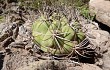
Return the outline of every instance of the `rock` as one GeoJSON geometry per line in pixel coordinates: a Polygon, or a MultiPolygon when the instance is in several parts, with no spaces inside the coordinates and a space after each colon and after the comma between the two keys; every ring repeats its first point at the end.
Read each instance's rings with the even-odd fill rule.
{"type": "Polygon", "coordinates": [[[27,66],[25,65],[26,66],[22,66],[19,68],[15,70],[102,70],[102,69],[95,65],[91,64],[86,64],[76,65],[76,67],[74,63],[63,62],[55,60],[41,60],[39,61],[38,61],[31,63],[27,66]]]}
{"type": "Polygon", "coordinates": [[[23,66],[15,70],[66,70],[66,65],[62,62],[61,62],[54,60],[42,60],[38,61],[31,63],[27,66],[23,66]]]}
{"type": "Polygon", "coordinates": [[[81,66],[78,66],[74,67],[69,67],[65,70],[82,70],[82,67],[81,66]]]}
{"type": "MultiPolygon", "coordinates": [[[[99,30],[89,30],[87,33],[87,34],[89,38],[91,43],[95,46],[97,46],[95,47],[100,49],[96,51],[98,53],[103,55],[102,59],[101,57],[100,60],[97,61],[100,61],[95,63],[103,68],[103,70],[110,70],[110,64],[109,66],[110,62],[110,35],[107,31],[99,30]]],[[[91,70],[89,69],[87,69],[87,70],[91,70]]],[[[93,70],[95,70],[94,68],[93,70]]],[[[87,68],[87,67],[86,66],[86,68],[87,68]]],[[[85,69],[85,70],[86,70],[86,69],[85,69]]]]}
{"type": "Polygon", "coordinates": [[[17,30],[14,29],[18,28],[16,24],[10,24],[2,23],[4,24],[0,24],[0,42],[1,42],[8,38],[12,36],[14,38],[16,38],[17,35],[16,34],[17,30]]]}
{"type": "Polygon", "coordinates": [[[17,41],[13,42],[10,44],[8,45],[12,48],[25,48],[25,44],[26,46],[27,42],[20,41],[17,41]]]}
{"type": "Polygon", "coordinates": [[[85,64],[83,65],[82,66],[82,70],[102,70],[102,69],[95,65],[91,64],[85,64]]]}
{"type": "MultiPolygon", "coordinates": [[[[61,60],[54,60],[50,59],[52,60],[46,59],[48,60],[44,60],[40,58],[37,57],[44,56],[41,54],[34,56],[35,54],[34,52],[33,54],[29,53],[29,50],[32,49],[36,50],[37,53],[38,49],[37,47],[33,48],[34,47],[31,39],[31,26],[32,22],[29,20],[24,22],[26,23],[24,25],[24,23],[19,25],[18,27],[10,24],[9,27],[8,25],[4,26],[6,25],[0,25],[0,40],[2,40],[1,42],[6,46],[10,46],[14,48],[9,48],[11,53],[6,53],[5,57],[4,58],[4,62],[2,63],[1,61],[2,59],[3,61],[3,57],[1,60],[1,54],[0,55],[0,63],[4,65],[2,69],[2,66],[0,66],[1,68],[0,69],[5,70],[103,70],[94,64],[84,64],[76,62],[79,64],[76,65],[73,60],[73,63],[72,63],[65,60],[63,61],[64,60],[59,61],[61,60]],[[3,38],[3,35],[5,35],[5,31],[12,29],[10,30],[12,30],[12,34],[15,34],[10,36],[10,33],[8,37],[3,38]],[[7,43],[7,39],[10,40],[7,38],[11,38],[10,37],[14,38],[14,42],[10,42],[9,45],[5,44],[7,43]],[[10,29],[5,28],[7,27],[10,29]],[[40,60],[38,61],[35,60],[40,60]],[[64,62],[65,61],[67,62],[64,62]]],[[[91,23],[93,24],[86,22],[88,23],[84,26],[85,28],[86,30],[87,28],[87,33],[89,36],[89,38],[95,46],[99,46],[97,47],[101,48],[100,52],[105,52],[108,48],[109,44],[108,41],[109,41],[108,39],[110,35],[108,32],[100,30],[97,29],[99,29],[97,23],[91,23]]],[[[101,62],[100,65],[102,65],[103,63],[103,69],[106,70],[110,70],[110,65],[109,67],[110,61],[110,57],[108,56],[110,56],[109,52],[110,50],[108,50],[108,52],[104,54],[103,61],[99,61],[101,62]],[[104,60],[104,63],[103,62],[104,60]]],[[[14,13],[13,18],[14,16],[15,15],[15,18],[14,19],[20,18],[19,16],[18,18],[14,13]]],[[[0,45],[0,51],[1,51],[3,46],[0,45]]],[[[86,23],[83,21],[82,21],[82,22],[86,23]]]]}
{"type": "MultiPolygon", "coordinates": [[[[15,70],[20,67],[26,65],[27,67],[29,63],[35,62],[34,57],[30,55],[29,56],[29,52],[25,50],[21,49],[10,49],[13,51],[9,54],[5,55],[4,59],[3,66],[2,70],[15,70]]],[[[21,70],[22,70],[22,69],[21,68],[21,70]]]]}
{"type": "MultiPolygon", "coordinates": [[[[107,53],[103,54],[103,63],[104,61],[102,68],[103,66],[103,70],[110,70],[110,48],[109,48],[107,53]]],[[[110,46],[110,45],[109,44],[109,46],[110,46]]]]}
{"type": "Polygon", "coordinates": [[[82,26],[84,32],[87,32],[89,30],[98,30],[99,28],[98,23],[90,21],[91,22],[84,24],[86,23],[82,24],[83,28],[82,26]]]}
{"type": "Polygon", "coordinates": [[[31,39],[31,35],[30,30],[26,30],[28,29],[22,25],[19,27],[19,29],[18,36],[16,40],[26,41],[31,39]]]}
{"type": "Polygon", "coordinates": [[[98,52],[103,53],[106,51],[107,51],[107,50],[109,46],[108,47],[109,42],[108,44],[110,35],[107,31],[99,30],[89,30],[87,33],[88,36],[90,41],[91,41],[92,44],[98,48],[100,48],[100,51],[98,52]]]}
{"type": "Polygon", "coordinates": [[[89,4],[89,8],[91,12],[92,16],[94,13],[96,16],[96,20],[110,27],[110,1],[106,0],[90,0],[89,4]]]}

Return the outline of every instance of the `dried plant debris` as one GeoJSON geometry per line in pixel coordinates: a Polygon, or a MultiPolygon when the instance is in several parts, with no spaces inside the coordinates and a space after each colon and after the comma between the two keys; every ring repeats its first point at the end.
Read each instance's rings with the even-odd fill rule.
{"type": "Polygon", "coordinates": [[[58,9],[53,8],[53,9],[55,11],[49,11],[52,9],[51,7],[47,7],[46,9],[45,7],[44,13],[40,12],[40,15],[33,24],[32,27],[32,34],[34,39],[33,39],[37,46],[38,47],[40,47],[36,49],[38,50],[39,49],[40,53],[41,51],[42,56],[38,56],[38,58],[43,59],[47,59],[64,60],[69,60],[67,59],[78,61],[76,62],[81,62],[94,63],[95,61],[95,52],[94,50],[96,49],[92,49],[88,38],[86,38],[86,36],[82,29],[82,25],[80,24],[78,10],[74,8],[66,8],[68,9],[64,8],[56,8],[58,9]],[[67,15],[69,13],[72,15],[67,15]],[[86,59],[88,61],[83,61],[86,59]],[[74,14],[72,13],[70,12],[74,12],[74,14]],[[48,9],[48,11],[45,10],[48,9]]]}
{"type": "MultiPolygon", "coordinates": [[[[37,9],[37,15],[34,16],[37,16],[32,18],[38,18],[33,22],[26,22],[30,20],[30,14],[29,17],[26,19],[22,18],[18,13],[14,13],[14,15],[15,17],[12,17],[12,22],[11,20],[9,24],[0,24],[0,51],[1,51],[3,47],[5,50],[3,53],[3,54],[0,52],[0,56],[1,54],[4,55],[5,55],[5,57],[3,65],[3,69],[6,70],[14,70],[18,68],[22,68],[22,66],[27,66],[30,64],[35,63],[36,65],[36,61],[38,63],[42,62],[43,59],[45,61],[44,67],[49,65],[48,64],[47,62],[45,62],[47,59],[49,63],[52,60],[56,62],[53,63],[59,62],[57,63],[66,61],[66,63],[64,64],[68,65],[68,63],[73,64],[73,65],[76,64],[78,65],[76,66],[81,68],[80,64],[83,63],[89,63],[93,64],[95,63],[100,66],[104,63],[99,60],[98,61],[99,55],[99,54],[106,53],[107,51],[108,45],[110,43],[107,43],[109,34],[105,32],[99,31],[99,28],[97,24],[89,20],[87,20],[80,16],[79,11],[75,8],[62,6],[54,7],[47,6],[42,8],[44,9],[42,11],[37,9]],[[16,14],[18,16],[20,17],[16,18],[16,14]],[[103,41],[101,40],[99,39],[103,39],[103,41]],[[106,43],[106,47],[105,49],[105,45],[106,43]],[[99,45],[104,44],[101,46],[99,45]],[[99,50],[96,49],[99,48],[99,50]],[[100,40],[99,42],[97,41],[100,40]],[[100,34],[100,38],[99,36],[100,34]],[[101,47],[101,51],[100,49],[101,47]]],[[[40,68],[43,66],[39,67],[39,68],[43,69],[45,68],[40,68]]],[[[102,58],[102,55],[100,55],[101,57],[99,58],[102,58]]],[[[68,66],[63,66],[66,67],[67,67],[68,70],[68,66]]],[[[62,64],[61,64],[62,66],[64,65],[62,64]]]]}

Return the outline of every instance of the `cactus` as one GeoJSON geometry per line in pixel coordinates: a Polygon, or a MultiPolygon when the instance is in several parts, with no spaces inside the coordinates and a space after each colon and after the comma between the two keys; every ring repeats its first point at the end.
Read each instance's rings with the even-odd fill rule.
{"type": "Polygon", "coordinates": [[[79,23],[75,23],[75,25],[70,26],[66,17],[60,14],[56,13],[53,14],[53,15],[48,18],[48,21],[47,18],[43,15],[42,15],[33,23],[32,30],[32,34],[34,38],[36,44],[40,47],[42,51],[56,55],[64,54],[68,54],[72,51],[75,46],[76,45],[82,41],[85,37],[84,33],[81,30],[79,26],[80,25],[76,25],[79,23]],[[74,29],[77,28],[77,31],[74,29]]]}

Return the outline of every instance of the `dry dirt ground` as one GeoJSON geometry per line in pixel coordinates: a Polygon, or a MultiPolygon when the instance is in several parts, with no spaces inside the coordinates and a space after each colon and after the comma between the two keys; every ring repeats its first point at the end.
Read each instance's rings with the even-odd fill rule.
{"type": "MultiPolygon", "coordinates": [[[[6,16],[5,21],[0,23],[0,69],[3,70],[110,70],[110,35],[107,31],[101,30],[96,22],[89,20],[83,18],[76,13],[74,12],[73,11],[75,18],[76,16],[79,21],[79,22],[82,26],[83,31],[84,31],[87,38],[82,42],[83,43],[78,46],[89,47],[89,49],[85,49],[81,51],[85,51],[89,52],[90,55],[86,54],[83,55],[87,56],[90,56],[90,58],[85,57],[81,55],[77,55],[74,57],[65,58],[61,58],[51,55],[44,53],[39,49],[33,41],[33,38],[31,34],[31,26],[32,24],[39,14],[36,12],[28,10],[29,14],[28,14],[24,11],[26,10],[19,9],[17,14],[17,10],[15,13],[14,11],[7,15],[6,16]],[[22,11],[22,17],[19,11],[20,10],[22,11]]],[[[68,8],[68,13],[71,15],[71,14],[68,8]]],[[[16,10],[15,8],[14,10],[16,10]]],[[[69,17],[71,18],[73,17],[69,17]]]]}

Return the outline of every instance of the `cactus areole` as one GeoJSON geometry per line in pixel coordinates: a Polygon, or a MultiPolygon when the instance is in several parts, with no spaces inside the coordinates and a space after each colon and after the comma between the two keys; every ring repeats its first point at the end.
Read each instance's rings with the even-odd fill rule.
{"type": "MultiPolygon", "coordinates": [[[[54,13],[54,14],[47,19],[46,19],[44,15],[42,15],[33,23],[32,30],[32,34],[34,38],[35,43],[41,48],[41,50],[47,53],[50,53],[56,55],[64,54],[68,54],[72,51],[75,46],[76,45],[82,41],[85,37],[83,31],[82,33],[80,28],[76,29],[79,26],[70,26],[70,25],[67,20],[67,18],[62,15],[61,15],[54,13]]],[[[76,25],[77,25],[77,23],[73,23],[76,25]]]]}

